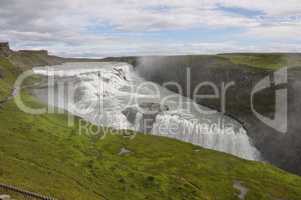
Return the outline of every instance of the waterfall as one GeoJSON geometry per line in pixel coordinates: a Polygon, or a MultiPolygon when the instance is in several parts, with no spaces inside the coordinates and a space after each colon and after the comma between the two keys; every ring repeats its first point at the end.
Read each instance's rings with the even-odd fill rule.
{"type": "Polygon", "coordinates": [[[136,74],[132,66],[126,63],[108,62],[103,63],[66,63],[58,66],[38,67],[33,69],[35,73],[52,78],[55,83],[47,88],[53,90],[53,94],[59,99],[60,105],[56,102],[49,102],[47,96],[49,92],[47,89],[36,91],[37,96],[48,103],[60,107],[93,123],[101,126],[110,127],[117,129],[130,129],[136,131],[173,138],[207,148],[232,154],[245,159],[252,160],[260,160],[260,154],[252,144],[243,126],[233,119],[217,112],[209,114],[205,114],[199,111],[200,109],[210,111],[212,110],[203,106],[198,105],[191,100],[174,93],[153,83],[147,83],[140,76],[136,74]],[[63,91],[56,87],[60,85],[69,85],[63,94],[58,91],[63,91]]]}

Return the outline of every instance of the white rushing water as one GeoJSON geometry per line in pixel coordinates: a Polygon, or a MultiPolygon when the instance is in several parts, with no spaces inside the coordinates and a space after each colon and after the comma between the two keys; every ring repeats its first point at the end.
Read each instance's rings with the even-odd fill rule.
{"type": "Polygon", "coordinates": [[[174,93],[156,84],[147,82],[136,74],[131,65],[124,63],[66,63],[58,66],[40,67],[34,68],[34,73],[54,78],[53,81],[49,82],[48,89],[36,89],[36,95],[54,106],[65,109],[74,114],[77,115],[90,122],[101,126],[112,127],[116,129],[129,129],[152,134],[174,138],[201,146],[207,148],[232,154],[245,159],[254,160],[260,160],[260,154],[257,150],[251,143],[249,138],[241,124],[231,118],[223,115],[208,108],[198,105],[191,100],[174,93]],[[55,101],[49,101],[49,96],[54,96],[55,101]]]}

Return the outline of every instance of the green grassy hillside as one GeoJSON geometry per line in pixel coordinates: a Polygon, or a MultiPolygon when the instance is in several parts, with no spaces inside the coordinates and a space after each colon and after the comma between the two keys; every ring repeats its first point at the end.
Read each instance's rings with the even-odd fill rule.
{"type": "Polygon", "coordinates": [[[0,57],[0,101],[10,94],[10,92],[14,83],[16,76],[22,71],[12,65],[7,59],[3,58],[1,59],[0,57]]]}
{"type": "MultiPolygon", "coordinates": [[[[301,66],[301,54],[297,53],[225,53],[227,54],[207,55],[188,55],[176,56],[182,58],[186,65],[189,64],[194,63],[200,60],[205,61],[201,63],[205,65],[207,61],[213,62],[214,65],[219,64],[217,65],[223,66],[227,65],[227,67],[238,65],[248,67],[252,67],[260,69],[273,70],[284,67],[301,66]]],[[[141,57],[109,57],[100,60],[103,61],[107,61],[126,62],[136,67],[141,64],[141,57]]],[[[176,57],[174,56],[147,56],[142,58],[156,59],[155,60],[163,58],[166,59],[176,57]]],[[[172,64],[176,65],[179,63],[174,63],[172,64]]]]}
{"type": "Polygon", "coordinates": [[[10,58],[8,58],[12,63],[20,68],[25,69],[29,69],[33,66],[49,65],[54,64],[59,64],[63,62],[63,58],[48,55],[48,52],[46,51],[18,51],[20,52],[15,52],[8,57],[10,58]]]}
{"type": "Polygon", "coordinates": [[[229,59],[232,63],[237,64],[242,64],[254,67],[265,69],[271,69],[273,70],[278,69],[282,67],[295,66],[300,66],[301,62],[301,56],[300,54],[296,54],[272,53],[235,53],[231,54],[221,54],[218,56],[229,59]]]}
{"type": "MultiPolygon", "coordinates": [[[[239,190],[233,187],[234,182],[240,181],[243,186],[249,190],[245,198],[247,200],[256,200],[261,199],[274,200],[278,199],[289,200],[296,200],[301,198],[301,178],[278,169],[268,164],[246,161],[226,154],[204,149],[193,145],[170,139],[147,135],[139,134],[133,139],[123,136],[122,132],[110,131],[106,138],[101,140],[100,135],[92,136],[79,134],[78,119],[73,127],[68,127],[66,115],[51,114],[37,115],[31,115],[21,112],[16,106],[12,100],[0,107],[0,182],[15,185],[31,191],[49,195],[62,200],[79,199],[86,200],[107,199],[111,200],[130,199],[185,199],[189,200],[198,199],[217,199],[221,200],[238,199],[239,190]],[[131,153],[127,155],[119,155],[122,148],[128,149],[131,153]]],[[[5,77],[0,80],[1,96],[9,94],[15,74],[16,68],[6,60],[1,59],[0,68],[5,77]]],[[[42,106],[31,96],[24,92],[22,96],[25,102],[33,106],[42,106]]]]}

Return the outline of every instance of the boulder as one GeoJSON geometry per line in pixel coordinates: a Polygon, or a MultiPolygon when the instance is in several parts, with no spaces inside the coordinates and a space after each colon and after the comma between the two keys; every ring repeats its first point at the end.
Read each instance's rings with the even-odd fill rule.
{"type": "Polygon", "coordinates": [[[129,107],[124,110],[122,112],[123,115],[126,116],[128,121],[133,124],[135,123],[136,117],[138,110],[136,107],[129,107]]]}
{"type": "Polygon", "coordinates": [[[118,154],[119,156],[123,156],[128,155],[132,153],[131,151],[123,147],[124,148],[121,148],[120,152],[118,154]]]}
{"type": "Polygon", "coordinates": [[[122,113],[126,116],[128,121],[134,125],[135,125],[137,118],[139,113],[139,116],[140,120],[137,125],[138,125],[140,130],[138,131],[146,132],[150,132],[152,129],[154,123],[155,123],[157,115],[165,111],[169,111],[169,107],[165,105],[162,105],[158,103],[148,102],[144,102],[135,107],[129,107],[122,111],[122,113]]]}

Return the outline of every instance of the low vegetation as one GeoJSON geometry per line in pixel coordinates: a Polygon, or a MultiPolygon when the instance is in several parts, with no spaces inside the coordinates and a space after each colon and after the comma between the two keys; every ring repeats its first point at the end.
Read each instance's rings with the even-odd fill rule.
{"type": "MultiPolygon", "coordinates": [[[[217,98],[199,98],[194,100],[198,103],[219,110],[225,109],[226,114],[231,116],[241,122],[247,130],[249,135],[257,149],[261,152],[264,159],[277,166],[288,171],[301,175],[301,155],[299,150],[301,147],[300,124],[298,120],[301,114],[300,101],[301,54],[224,54],[215,56],[179,56],[157,57],[148,57],[141,59],[137,69],[141,76],[148,80],[160,84],[170,82],[175,82],[179,84],[185,96],[193,97],[194,91],[201,95],[212,94],[216,94],[210,86],[203,86],[199,88],[200,84],[208,82],[212,83],[219,88],[219,94],[217,98]],[[291,67],[288,71],[288,84],[285,85],[288,89],[288,129],[285,135],[268,126],[257,118],[253,113],[251,106],[251,96],[254,86],[266,77],[271,76],[275,70],[286,66],[291,67]],[[225,101],[221,99],[222,84],[234,83],[225,94],[225,101]],[[224,107],[222,107],[222,102],[226,102],[224,107]],[[188,80],[187,73],[190,74],[188,80]]],[[[256,111],[269,118],[274,119],[276,100],[274,87],[268,87],[254,95],[254,106],[256,111]]],[[[168,85],[168,89],[179,92],[179,88],[168,85]]]]}
{"type": "MultiPolygon", "coordinates": [[[[17,186],[27,190],[44,194],[63,200],[75,199],[90,200],[107,199],[111,200],[128,199],[219,199],[223,200],[238,199],[239,191],[233,187],[234,182],[240,181],[248,190],[245,200],[252,200],[265,199],[269,200],[282,199],[301,199],[301,178],[287,173],[268,164],[243,160],[230,155],[209,150],[175,140],[161,137],[139,134],[133,139],[128,134],[104,128],[99,135],[80,134],[78,126],[80,122],[76,117],[75,125],[70,128],[67,124],[67,114],[53,114],[33,115],[27,114],[19,110],[13,101],[8,101],[0,109],[0,182],[17,186]],[[121,149],[127,149],[129,153],[125,155],[120,154],[121,149]],[[105,130],[110,132],[101,140],[105,130]]],[[[14,70],[18,70],[9,61],[1,59],[0,68],[4,76],[0,80],[1,96],[9,94],[15,77],[14,70]]],[[[25,91],[22,96],[27,105],[38,107],[44,107],[25,91]]]]}
{"type": "Polygon", "coordinates": [[[294,66],[300,66],[301,62],[301,56],[298,54],[290,54],[270,53],[236,53],[232,54],[222,54],[218,56],[229,59],[232,63],[237,64],[241,64],[259,68],[264,69],[269,69],[273,70],[278,69],[283,67],[294,66]]]}

